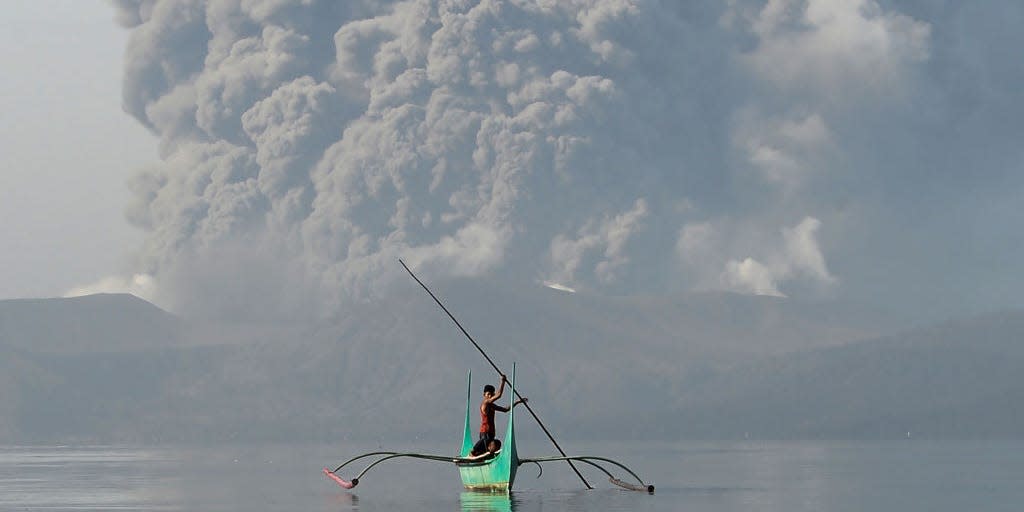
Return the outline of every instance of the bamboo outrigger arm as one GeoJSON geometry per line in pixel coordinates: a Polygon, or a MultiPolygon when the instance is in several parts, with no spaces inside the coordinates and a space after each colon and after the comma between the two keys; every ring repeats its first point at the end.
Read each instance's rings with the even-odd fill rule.
{"type": "Polygon", "coordinates": [[[358,485],[360,479],[371,469],[377,465],[385,461],[397,458],[411,458],[425,460],[448,462],[450,463],[454,460],[451,456],[447,456],[428,454],[410,453],[388,452],[381,451],[363,454],[348,460],[340,465],[332,471],[325,468],[323,470],[324,474],[346,489],[350,489],[358,485]],[[356,477],[346,481],[336,474],[342,468],[355,461],[378,455],[382,455],[382,457],[366,466],[356,477]]]}
{"type": "Polygon", "coordinates": [[[611,483],[620,487],[631,490],[643,492],[654,493],[655,489],[654,485],[646,483],[634,472],[623,464],[608,458],[593,456],[574,456],[570,457],[551,457],[529,458],[520,459],[520,464],[529,463],[535,463],[540,467],[540,462],[567,461],[576,461],[588,464],[597,468],[608,476],[611,483]],[[615,465],[625,471],[637,481],[640,485],[629,483],[617,478],[606,469],[594,461],[599,461],[615,465]]]}
{"type": "MultiPolygon", "coordinates": [[[[459,462],[461,459],[448,456],[428,454],[379,451],[366,453],[347,460],[332,471],[324,467],[323,472],[327,476],[346,489],[350,489],[358,485],[360,479],[374,467],[385,461],[398,458],[408,458],[444,462],[459,462]],[[351,480],[345,480],[336,474],[340,470],[353,462],[373,456],[382,456],[368,465],[351,480]]],[[[625,465],[611,459],[595,456],[573,456],[571,457],[551,457],[525,458],[518,461],[519,465],[527,463],[533,463],[541,467],[540,463],[559,461],[577,461],[593,466],[608,476],[611,483],[622,488],[642,492],[654,493],[654,485],[645,483],[638,475],[625,465]],[[639,484],[629,483],[617,478],[605,468],[594,461],[599,461],[617,466],[634,478],[639,484]]]]}

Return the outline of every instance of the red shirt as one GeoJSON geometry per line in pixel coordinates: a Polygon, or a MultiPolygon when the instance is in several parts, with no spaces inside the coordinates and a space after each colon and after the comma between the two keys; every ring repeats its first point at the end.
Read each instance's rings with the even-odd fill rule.
{"type": "Polygon", "coordinates": [[[491,402],[481,403],[480,411],[481,413],[481,422],[480,433],[487,433],[493,436],[495,433],[494,418],[495,410],[491,402]]]}

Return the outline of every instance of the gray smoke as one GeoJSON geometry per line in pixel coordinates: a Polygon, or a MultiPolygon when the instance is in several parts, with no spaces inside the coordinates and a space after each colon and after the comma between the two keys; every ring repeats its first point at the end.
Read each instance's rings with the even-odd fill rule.
{"type": "MultiPolygon", "coordinates": [[[[161,162],[134,179],[129,219],[149,232],[139,263],[178,310],[190,303],[207,310],[333,310],[346,301],[371,297],[400,275],[399,257],[434,277],[494,275],[613,293],[658,292],[706,288],[775,295],[833,293],[851,280],[830,270],[829,258],[858,243],[864,223],[875,222],[871,179],[888,174],[859,153],[877,141],[862,136],[896,116],[897,129],[905,128],[923,86],[925,100],[947,106],[945,85],[929,85],[935,54],[931,13],[919,9],[921,19],[875,0],[843,2],[782,0],[689,2],[629,0],[518,1],[117,0],[118,20],[133,31],[125,62],[124,104],[127,111],[161,137],[161,162]]],[[[971,52],[941,61],[952,77],[971,52]]],[[[895,173],[898,180],[920,171],[913,167],[895,173]]],[[[945,109],[924,123],[942,124],[945,109]]]]}

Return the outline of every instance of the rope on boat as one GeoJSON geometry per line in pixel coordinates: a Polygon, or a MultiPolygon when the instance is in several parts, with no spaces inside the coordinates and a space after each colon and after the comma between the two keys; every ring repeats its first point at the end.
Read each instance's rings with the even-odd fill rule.
{"type": "Polygon", "coordinates": [[[608,476],[611,483],[620,487],[630,490],[653,493],[654,491],[654,485],[646,483],[635,473],[623,464],[608,458],[593,456],[575,456],[573,457],[547,457],[528,459],[520,459],[520,465],[526,463],[534,463],[540,466],[540,462],[571,460],[582,462],[588,464],[597,468],[608,476]],[[617,478],[606,469],[594,461],[599,461],[612,464],[620,468],[628,473],[639,482],[639,485],[626,482],[617,478]]]}

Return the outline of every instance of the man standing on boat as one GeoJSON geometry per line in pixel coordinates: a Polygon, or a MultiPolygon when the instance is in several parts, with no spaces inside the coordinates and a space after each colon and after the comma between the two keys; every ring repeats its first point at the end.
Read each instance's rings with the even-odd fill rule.
{"type": "MultiPolygon", "coordinates": [[[[483,400],[480,406],[481,420],[479,439],[473,449],[474,452],[481,453],[486,452],[489,441],[495,439],[496,428],[495,427],[495,411],[507,412],[511,409],[499,405],[495,402],[501,398],[505,386],[507,382],[507,376],[501,373],[501,384],[496,392],[494,386],[489,384],[484,387],[483,396],[483,400]]],[[[527,401],[525,397],[513,403],[512,407],[527,401]]]]}

